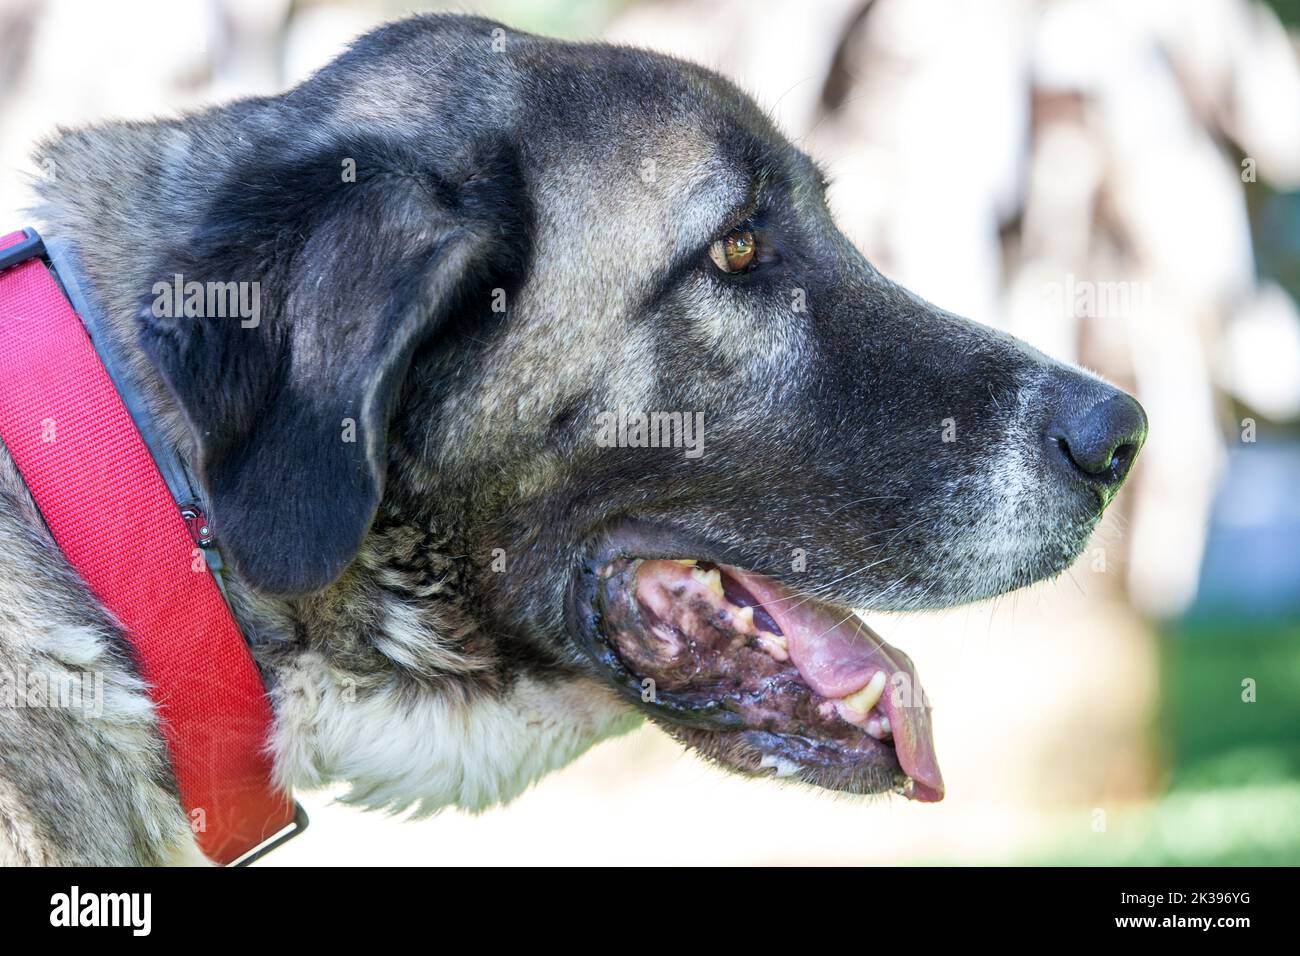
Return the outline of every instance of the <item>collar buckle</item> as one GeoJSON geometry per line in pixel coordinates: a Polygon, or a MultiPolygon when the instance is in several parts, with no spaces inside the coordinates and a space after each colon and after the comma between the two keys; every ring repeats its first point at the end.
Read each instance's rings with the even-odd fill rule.
{"type": "Polygon", "coordinates": [[[24,239],[0,251],[0,271],[22,263],[34,258],[46,258],[46,250],[42,239],[34,229],[23,228],[24,239]]]}
{"type": "Polygon", "coordinates": [[[202,548],[209,548],[214,544],[215,536],[206,515],[197,503],[188,503],[181,506],[180,511],[195,544],[202,548]]]}
{"type": "Polygon", "coordinates": [[[309,822],[306,812],[298,802],[294,801],[295,817],[287,826],[241,856],[225,865],[231,868],[245,867],[286,843],[306,830],[309,822]]]}

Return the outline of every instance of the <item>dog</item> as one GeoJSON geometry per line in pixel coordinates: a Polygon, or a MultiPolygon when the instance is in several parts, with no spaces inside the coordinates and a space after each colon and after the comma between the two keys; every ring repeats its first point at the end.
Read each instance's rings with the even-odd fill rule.
{"type": "MultiPolygon", "coordinates": [[[[79,281],[101,305],[129,387],[169,448],[198,474],[226,571],[226,598],[261,670],[275,714],[270,748],[276,782],[287,789],[347,781],[350,803],[428,812],[502,804],[595,744],[650,719],[702,756],[740,774],[780,776],[836,791],[938,800],[944,791],[916,669],[850,611],[933,609],[990,597],[1063,572],[1079,554],[1128,473],[1148,427],[1137,402],[1091,374],[1056,362],[1008,336],[934,307],[881,275],[836,228],[825,206],[826,178],[740,90],[705,69],[646,51],[533,37],[480,18],[440,15],[396,21],[365,36],[312,78],[280,96],[245,100],[183,117],[62,131],[39,148],[41,229],[74,249],[79,281]],[[255,284],[255,318],[158,314],[155,288],[175,278],[255,284]]],[[[134,865],[201,862],[169,765],[155,709],[121,633],[56,547],[8,454],[0,450],[0,661],[12,673],[101,675],[103,711],[91,717],[54,708],[0,708],[0,854],[12,863],[134,865]]]]}

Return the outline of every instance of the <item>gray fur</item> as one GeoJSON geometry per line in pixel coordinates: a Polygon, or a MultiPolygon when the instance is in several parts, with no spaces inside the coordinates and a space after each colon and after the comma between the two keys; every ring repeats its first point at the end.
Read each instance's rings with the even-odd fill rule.
{"type": "MultiPolygon", "coordinates": [[[[387,26],[297,90],[175,119],[64,131],[42,146],[41,229],[70,243],[154,422],[214,493],[217,536],[233,555],[230,602],[264,672],[276,709],[275,772],[286,787],[349,780],[357,804],[430,812],[450,803],[477,809],[512,798],[535,779],[639,720],[573,639],[564,609],[573,574],[597,533],[621,517],[662,518],[745,555],[758,570],[779,570],[795,547],[813,555],[803,588],[849,606],[933,607],[990,595],[1062,570],[1079,551],[1099,512],[1096,502],[1067,511],[1037,455],[1041,418],[1065,378],[1078,390],[1106,388],[1002,337],[933,308],[879,276],[832,226],[815,170],[735,88],[700,68],[642,52],[532,38],[474,18],[424,17],[387,26]],[[350,274],[349,263],[368,261],[364,234],[342,246],[309,236],[310,260],[273,264],[287,280],[267,291],[280,309],[244,350],[280,348],[308,395],[346,380],[368,315],[390,314],[412,340],[367,373],[398,376],[392,400],[363,423],[370,502],[276,499],[274,474],[315,488],[290,455],[257,474],[269,514],[293,514],[283,539],[266,538],[220,482],[252,481],[195,416],[248,375],[250,396],[266,384],[238,368],[197,401],[185,382],[208,371],[180,359],[194,327],[141,318],[148,290],[180,260],[201,271],[214,235],[243,228],[221,199],[265,187],[278,156],[323,156],[337,166],[355,140],[377,138],[432,170],[388,169],[373,234],[384,250],[375,269],[350,274]],[[787,307],[794,281],[769,288],[722,285],[687,261],[753,193],[749,162],[765,167],[780,193],[777,214],[797,224],[791,262],[809,262],[813,306],[802,319],[787,307]],[[598,449],[591,415],[620,407],[705,410],[710,451],[696,464],[671,450],[598,449]],[[439,253],[408,304],[394,303],[387,265],[434,230],[435,249],[465,249],[466,262],[439,253]],[[504,317],[489,310],[490,286],[433,323],[462,276],[490,258],[510,291],[504,317]],[[493,193],[472,200],[485,177],[501,179],[512,237],[493,227],[493,193]],[[334,508],[356,517],[360,546],[332,537],[334,508]],[[951,415],[971,444],[948,450],[937,437],[951,415]],[[327,548],[337,548],[339,567],[312,565],[327,548]],[[889,381],[871,377],[895,353],[889,381]],[[338,293],[312,300],[318,282],[338,293]],[[897,550],[875,567],[883,542],[897,550]]],[[[49,540],[7,456],[0,449],[0,660],[16,668],[96,667],[107,674],[108,714],[94,721],[50,710],[0,711],[0,851],[19,862],[160,863],[193,857],[151,707],[116,632],[49,540]]],[[[260,409],[236,407],[229,418],[253,417],[230,447],[250,442],[260,409]]],[[[725,745],[691,735],[701,751],[725,760],[725,745]]]]}

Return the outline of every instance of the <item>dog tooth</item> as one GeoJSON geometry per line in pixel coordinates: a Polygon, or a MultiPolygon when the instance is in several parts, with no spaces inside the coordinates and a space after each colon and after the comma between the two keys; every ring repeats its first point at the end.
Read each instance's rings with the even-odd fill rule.
{"type": "Polygon", "coordinates": [[[788,650],[788,643],[785,636],[781,634],[776,634],[766,631],[758,631],[759,635],[766,641],[784,651],[788,650]]]}
{"type": "Polygon", "coordinates": [[[778,661],[783,662],[788,660],[788,650],[784,638],[760,630],[757,634],[758,645],[768,654],[778,661]]]}
{"type": "Polygon", "coordinates": [[[800,772],[800,765],[786,758],[770,754],[764,754],[760,761],[760,767],[766,769],[774,769],[776,778],[795,776],[800,772]]]}
{"type": "Polygon", "coordinates": [[[879,740],[885,740],[892,736],[892,729],[888,718],[883,716],[878,718],[874,717],[867,721],[866,728],[867,733],[879,740]]]}
{"type": "Polygon", "coordinates": [[[857,692],[844,698],[844,703],[857,712],[865,714],[878,703],[882,696],[887,679],[884,671],[877,671],[866,685],[857,692]]]}
{"type": "Polygon", "coordinates": [[[754,629],[753,624],[753,608],[747,606],[736,610],[732,612],[732,616],[745,631],[751,631],[754,629]]]}
{"type": "Polygon", "coordinates": [[[718,597],[722,597],[724,593],[719,569],[715,568],[705,571],[699,568],[692,570],[692,576],[707,587],[718,597]]]}
{"type": "Polygon", "coordinates": [[[674,563],[689,567],[694,567],[697,562],[693,559],[669,559],[674,563]]]}

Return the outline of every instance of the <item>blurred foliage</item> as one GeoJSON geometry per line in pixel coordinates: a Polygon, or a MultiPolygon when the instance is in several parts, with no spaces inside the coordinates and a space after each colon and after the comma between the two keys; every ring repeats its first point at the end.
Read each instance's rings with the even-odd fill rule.
{"type": "Polygon", "coordinates": [[[1261,182],[1252,185],[1246,192],[1254,246],[1260,275],[1276,280],[1294,296],[1300,297],[1300,192],[1279,193],[1261,182]]]}
{"type": "Polygon", "coordinates": [[[1300,26],[1300,0],[1265,0],[1267,6],[1272,8],[1283,22],[1293,27],[1300,26]]]}
{"type": "Polygon", "coordinates": [[[1271,759],[1261,761],[1261,768],[1274,767],[1290,778],[1300,781],[1300,621],[1246,622],[1205,620],[1179,626],[1166,643],[1166,738],[1170,744],[1175,786],[1216,781],[1212,771],[1255,747],[1273,754],[1271,759]],[[1242,680],[1247,677],[1257,682],[1257,701],[1252,704],[1242,703],[1242,680]]]}
{"type": "Polygon", "coordinates": [[[1221,620],[1179,625],[1164,636],[1164,705],[1159,727],[1168,763],[1168,791],[1150,805],[1109,811],[1106,831],[1069,838],[1048,854],[1034,856],[1033,862],[1084,865],[1300,865],[1300,620],[1247,624],[1221,620]],[[1242,701],[1244,678],[1256,681],[1257,700],[1251,704],[1242,701]]]}

